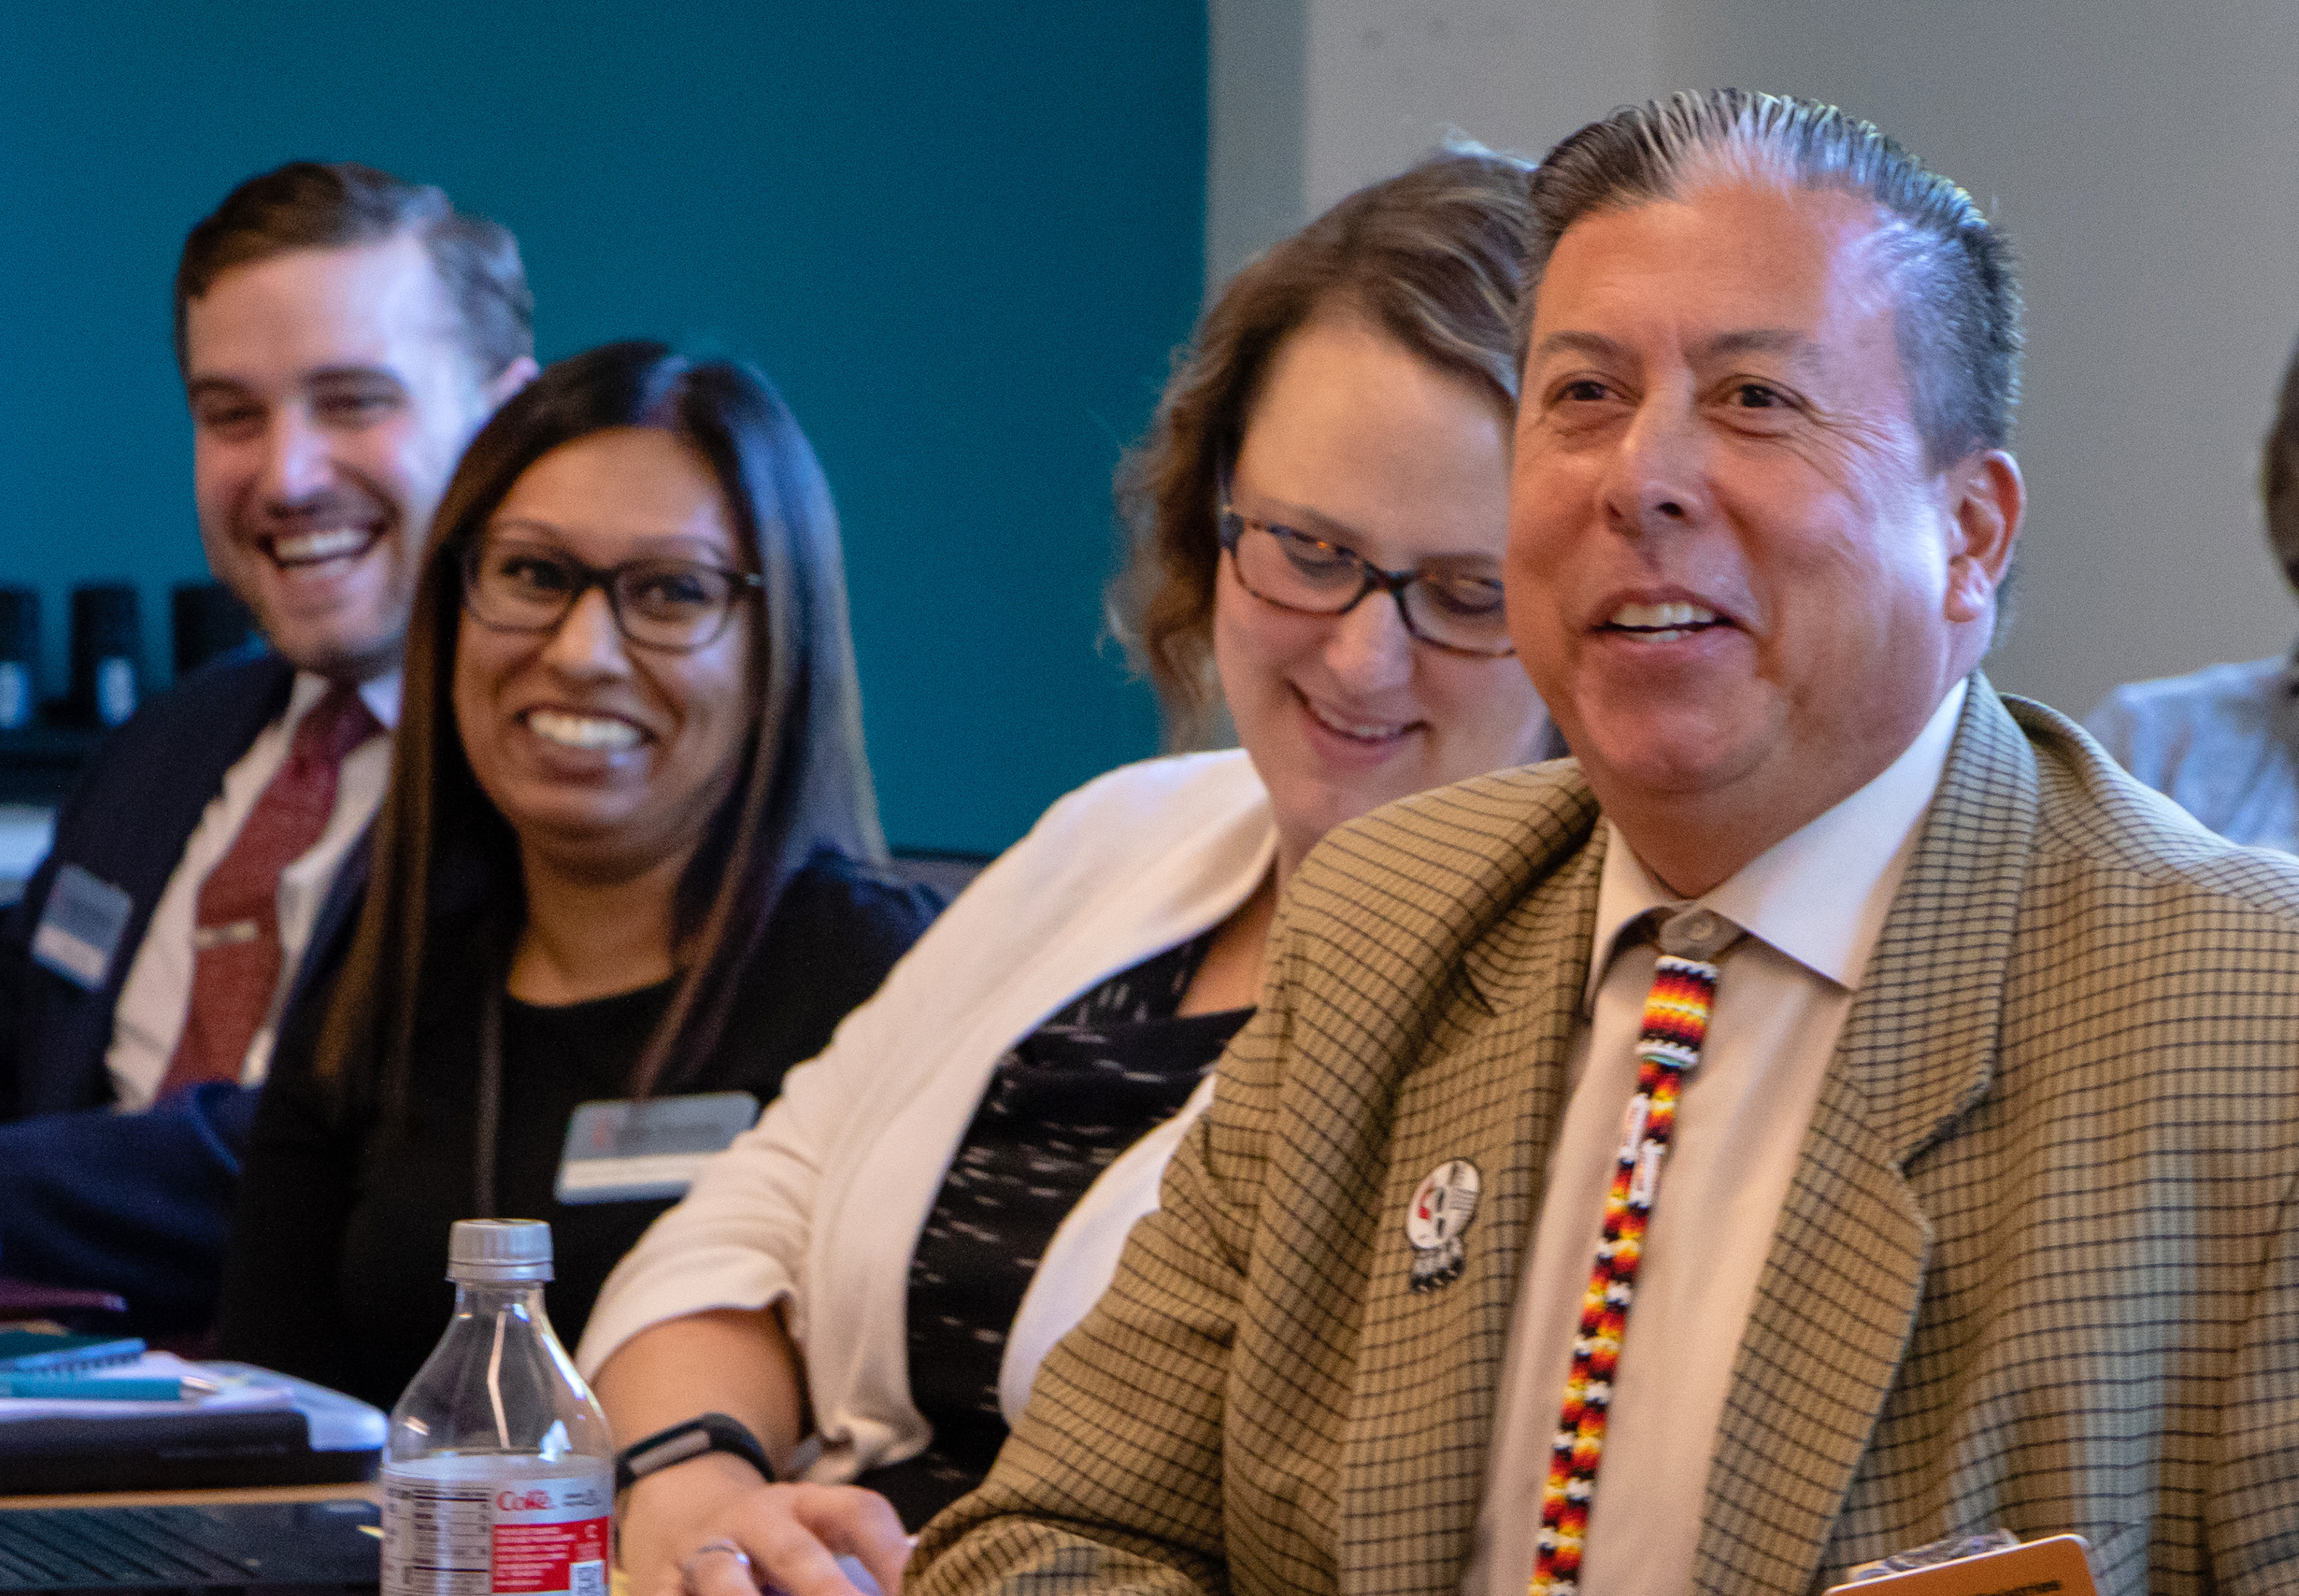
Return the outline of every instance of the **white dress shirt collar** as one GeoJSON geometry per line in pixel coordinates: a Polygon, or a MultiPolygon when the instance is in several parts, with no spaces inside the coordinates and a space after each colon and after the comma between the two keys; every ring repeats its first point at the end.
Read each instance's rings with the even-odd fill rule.
{"type": "MultiPolygon", "coordinates": [[[[1696,900],[1828,980],[1855,992],[1890,907],[1896,860],[1928,806],[1943,772],[1969,684],[1959,680],[1909,747],[1881,774],[1696,900]]],[[[1647,911],[1683,904],[1656,881],[1609,818],[1590,968],[1584,992],[1583,1014],[1593,1013],[1596,993],[1625,929],[1647,911]]]]}
{"type": "MultiPolygon", "coordinates": [[[[357,690],[376,720],[387,730],[395,730],[401,706],[403,677],[400,670],[394,669],[361,684],[357,690]]],[[[298,670],[294,679],[289,704],[282,722],[291,728],[334,685],[330,678],[311,672],[298,670]]]]}
{"type": "MultiPolygon", "coordinates": [[[[106,1061],[117,1106],[129,1112],[146,1108],[155,1100],[187,1021],[195,974],[194,929],[198,895],[212,870],[223,859],[290,751],[296,725],[330,690],[329,678],[298,671],[285,714],[263,729],[223,775],[220,790],[207,805],[157,903],[120,992],[106,1061]]],[[[390,770],[390,740],[373,735],[346,754],[339,770],[334,808],[318,841],[281,872],[277,898],[282,961],[271,1010],[253,1038],[243,1065],[242,1082],[253,1085],[267,1073],[277,1021],[336,873],[379,806],[390,770]]],[[[401,674],[396,670],[358,689],[369,711],[386,727],[395,726],[401,699],[401,674]]]]}

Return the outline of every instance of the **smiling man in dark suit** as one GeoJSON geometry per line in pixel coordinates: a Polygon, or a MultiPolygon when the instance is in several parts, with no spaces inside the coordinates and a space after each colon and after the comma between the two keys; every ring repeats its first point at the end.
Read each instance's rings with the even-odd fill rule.
{"type": "Polygon", "coordinates": [[[533,375],[531,302],[515,240],[496,224],[456,211],[443,194],[360,165],[296,162],[245,182],[188,236],[174,288],[176,338],[194,427],[195,495],[210,567],[252,608],[269,648],[199,671],[112,733],[60,813],[53,851],[0,930],[0,1274],[124,1293],[138,1326],[163,1333],[197,1329],[210,1314],[241,1143],[301,956],[346,914],[364,878],[364,836],[384,790],[398,700],[400,645],[430,517],[465,444],[498,403],[533,375]]]}
{"type": "MultiPolygon", "coordinates": [[[[1817,1591],[1860,1563],[1955,1533],[2083,1534],[2103,1592],[2287,1591],[2299,1565],[2299,865],[2224,843],[2129,780],[2068,719],[1995,691],[1980,672],[2025,499],[2008,442],[2021,335],[2007,248],[1968,194],[1832,107],[1728,91],[1623,110],[1559,145],[1537,174],[1506,579],[1512,638],[1577,757],[1423,794],[1334,831],[1299,869],[1279,911],[1259,1005],[1100,1305],[1042,1367],[1028,1409],[984,1486],[927,1529],[908,1596],[1100,1589],[1488,1595],[1817,1591]]],[[[695,1565],[702,1596],[721,1596],[725,1559],[695,1565]]]]}

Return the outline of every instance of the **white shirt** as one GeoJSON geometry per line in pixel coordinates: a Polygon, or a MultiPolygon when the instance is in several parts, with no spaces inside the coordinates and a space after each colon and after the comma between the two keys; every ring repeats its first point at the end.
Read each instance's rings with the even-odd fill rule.
{"type": "MultiPolygon", "coordinates": [[[[799,1350],[819,1451],[776,1462],[817,1483],[842,1483],[921,1451],[933,1432],[913,1401],[907,1307],[913,1254],[952,1161],[1006,1052],[1081,993],[1150,955],[1223,922],[1269,875],[1277,837],[1266,789],[1242,750],[1165,757],[1121,768],[1063,798],[967,888],[894,967],[876,994],[846,1017],[820,1056],[792,1070],[756,1127],[708,1162],[686,1198],[656,1221],[606,1281],[576,1352],[578,1369],[592,1377],[623,1343],[653,1324],[714,1309],[781,1306],[799,1350]]],[[[1184,1108],[1104,1170],[1049,1240],[1005,1340],[997,1395],[1010,1424],[1026,1402],[1040,1361],[1104,1292],[1135,1219],[1156,1207],[1164,1167],[1210,1096],[1210,1076],[1184,1108]]]]}
{"type": "MultiPolygon", "coordinates": [[[[298,672],[285,714],[266,727],[225,774],[220,793],[208,804],[155,907],[118,999],[106,1060],[118,1110],[138,1112],[153,1105],[187,1021],[195,962],[192,941],[199,892],[210,872],[225,856],[265,788],[285,762],[297,722],[325,695],[331,682],[321,675],[298,672]]],[[[242,1063],[242,1084],[258,1084],[267,1073],[277,1022],[321,906],[344,857],[378,809],[389,773],[391,738],[378,734],[358,746],[340,765],[335,806],[318,842],[283,871],[277,901],[282,957],[279,987],[242,1063]]],[[[385,729],[396,726],[402,679],[396,671],[361,685],[359,695],[385,729]]]]}
{"type": "MultiPolygon", "coordinates": [[[[1689,1589],[1710,1461],[1737,1352],[1819,1089],[1948,752],[1967,690],[1957,683],[1901,757],[1872,781],[1697,900],[1748,933],[1724,955],[1700,1065],[1685,1081],[1615,1375],[1579,1584],[1585,1596],[1689,1589]]],[[[1639,1069],[1633,1054],[1657,952],[1648,939],[1617,947],[1623,931],[1650,909],[1679,906],[1608,822],[1587,996],[1567,1066],[1569,1096],[1510,1328],[1484,1497],[1464,1590],[1470,1596],[1523,1596],[1531,1577],[1550,1448],[1570,1369],[1573,1336],[1602,1227],[1605,1195],[1639,1069]]]]}

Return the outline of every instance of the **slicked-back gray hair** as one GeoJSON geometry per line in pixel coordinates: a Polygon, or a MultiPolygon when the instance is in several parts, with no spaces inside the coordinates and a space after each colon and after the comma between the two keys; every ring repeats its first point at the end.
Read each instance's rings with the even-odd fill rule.
{"type": "Polygon", "coordinates": [[[1587,214],[1675,198],[1703,180],[1737,177],[1853,194],[1872,202],[1894,223],[1883,243],[1898,294],[1896,336],[1917,426],[1935,467],[2009,442],[2018,393],[2022,345],[2021,302],[2010,245],[1963,188],[1931,170],[1872,125],[1817,102],[1723,88],[1623,108],[1570,136],[1551,151],[1532,178],[1532,218],[1520,318],[1519,351],[1523,354],[1540,277],[1565,229],[1587,214]]]}

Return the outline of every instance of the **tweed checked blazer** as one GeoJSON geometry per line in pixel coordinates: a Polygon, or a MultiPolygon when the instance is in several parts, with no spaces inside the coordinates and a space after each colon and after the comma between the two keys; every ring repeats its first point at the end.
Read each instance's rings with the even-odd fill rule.
{"type": "MultiPolygon", "coordinates": [[[[2041,707],[2002,700],[1976,676],[1947,765],[1821,1092],[1739,1350],[1705,1498],[1693,1580],[1699,1591],[1810,1592],[1856,1562],[1950,1533],[1993,1526],[2088,1536],[2103,1592],[2256,1592],[2299,1585],[2299,864],[2216,839],[2125,776],[2071,722],[2041,707]]],[[[984,1487],[929,1526],[906,1583],[910,1594],[1081,1588],[1397,1596],[1457,1591],[1479,1508],[1510,1312],[1565,1096],[1564,1064],[1588,969],[1604,833],[1577,767],[1562,761],[1421,795],[1337,831],[1303,864],[1281,909],[1261,1009],[1226,1056],[1214,1104],[1167,1172],[1162,1209],[1137,1224],[1111,1292],[1044,1365],[1025,1416],[984,1487]],[[1403,1213],[1422,1175],[1449,1157],[1470,1157],[1484,1174],[1463,1275],[1439,1291],[1413,1294],[1403,1213]]]]}

